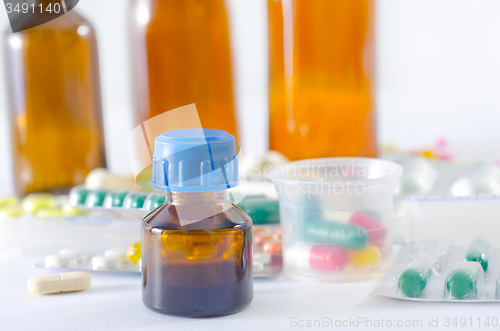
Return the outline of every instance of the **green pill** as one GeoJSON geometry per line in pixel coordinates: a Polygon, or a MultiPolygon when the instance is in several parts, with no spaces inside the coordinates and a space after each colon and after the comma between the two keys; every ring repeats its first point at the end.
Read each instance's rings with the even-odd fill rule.
{"type": "Polygon", "coordinates": [[[147,210],[153,210],[155,209],[165,202],[165,195],[161,194],[152,194],[148,195],[144,203],[143,208],[147,210]]]}
{"type": "Polygon", "coordinates": [[[279,201],[260,197],[254,197],[250,198],[246,198],[236,205],[247,213],[252,219],[254,225],[277,224],[280,222],[279,207],[279,201]]]}
{"type": "Polygon", "coordinates": [[[451,273],[446,280],[446,289],[448,294],[450,298],[459,299],[472,299],[476,297],[478,293],[478,277],[484,272],[479,264],[475,262],[463,262],[457,264],[457,266],[451,273]]]}
{"type": "Polygon", "coordinates": [[[106,197],[106,199],[104,205],[106,208],[121,207],[122,207],[125,198],[128,192],[110,192],[106,197]]]}
{"type": "Polygon", "coordinates": [[[427,284],[429,278],[432,273],[432,270],[429,264],[420,261],[416,261],[411,263],[399,274],[397,283],[399,289],[401,293],[408,297],[420,297],[424,291],[427,284]]]}
{"type": "Polygon", "coordinates": [[[90,191],[88,195],[85,202],[86,206],[90,208],[95,207],[102,207],[104,203],[104,200],[109,191],[99,190],[95,190],[97,191],[90,191]]]}
{"type": "Polygon", "coordinates": [[[331,244],[347,248],[356,249],[360,249],[366,246],[369,238],[367,232],[363,228],[336,222],[312,221],[305,224],[305,232],[304,237],[306,241],[313,243],[320,243],[331,244]]]}
{"type": "Polygon", "coordinates": [[[87,197],[90,192],[91,191],[87,189],[82,187],[75,187],[70,191],[69,196],[69,200],[70,204],[74,206],[77,205],[84,205],[87,197]]]}
{"type": "Polygon", "coordinates": [[[470,244],[468,248],[464,259],[465,261],[476,262],[480,263],[484,271],[487,271],[488,265],[488,258],[490,254],[491,250],[491,246],[486,240],[482,239],[476,239],[470,244]]]}
{"type": "Polygon", "coordinates": [[[140,193],[136,193],[130,192],[132,193],[127,194],[123,203],[123,207],[129,209],[135,209],[142,208],[144,204],[147,194],[140,193]]]}

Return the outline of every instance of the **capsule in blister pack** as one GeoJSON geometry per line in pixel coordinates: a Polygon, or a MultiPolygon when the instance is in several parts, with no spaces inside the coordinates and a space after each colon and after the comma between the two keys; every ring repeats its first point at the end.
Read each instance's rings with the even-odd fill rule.
{"type": "Polygon", "coordinates": [[[402,295],[413,298],[422,297],[424,296],[427,284],[429,279],[432,275],[432,268],[430,262],[418,261],[414,261],[409,264],[397,277],[397,287],[398,295],[402,295]]]}
{"type": "Polygon", "coordinates": [[[438,275],[442,270],[443,265],[447,262],[445,260],[450,248],[450,242],[446,241],[442,242],[428,241],[424,241],[413,244],[410,256],[411,259],[421,261],[426,263],[430,265],[431,269],[438,275]]]}
{"type": "Polygon", "coordinates": [[[478,262],[482,267],[485,273],[487,272],[489,263],[489,259],[492,250],[491,246],[488,241],[481,238],[473,241],[468,247],[465,254],[464,261],[474,262],[478,262]]]}
{"type": "Polygon", "coordinates": [[[467,300],[472,300],[480,298],[484,291],[485,284],[483,267],[477,262],[459,262],[455,267],[451,273],[450,273],[445,282],[445,297],[450,299],[467,300]]]}

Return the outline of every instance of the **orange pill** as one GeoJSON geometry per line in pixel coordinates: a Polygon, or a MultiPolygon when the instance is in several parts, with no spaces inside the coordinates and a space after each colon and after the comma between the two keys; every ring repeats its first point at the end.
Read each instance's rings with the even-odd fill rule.
{"type": "Polygon", "coordinates": [[[268,228],[264,227],[253,227],[253,234],[255,235],[260,233],[267,232],[268,230],[268,228]]]}
{"type": "Polygon", "coordinates": [[[274,254],[281,253],[282,251],[281,241],[275,240],[270,240],[265,242],[263,247],[264,251],[265,252],[269,254],[274,254]]]}
{"type": "Polygon", "coordinates": [[[273,233],[265,232],[267,233],[257,234],[255,235],[253,240],[255,244],[262,244],[267,241],[273,239],[274,233],[273,233]]]}

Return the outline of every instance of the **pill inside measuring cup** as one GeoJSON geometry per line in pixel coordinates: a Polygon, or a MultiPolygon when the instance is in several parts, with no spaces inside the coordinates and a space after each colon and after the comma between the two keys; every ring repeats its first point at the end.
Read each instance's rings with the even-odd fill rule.
{"type": "Polygon", "coordinates": [[[387,236],[388,230],[385,224],[379,220],[374,217],[363,212],[357,211],[352,214],[348,222],[349,224],[361,227],[367,231],[369,238],[369,242],[373,244],[377,244],[383,242],[387,236]]]}

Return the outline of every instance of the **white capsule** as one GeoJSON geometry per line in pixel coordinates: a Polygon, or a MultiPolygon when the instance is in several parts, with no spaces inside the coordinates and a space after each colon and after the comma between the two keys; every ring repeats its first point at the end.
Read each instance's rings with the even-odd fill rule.
{"type": "Polygon", "coordinates": [[[77,263],[81,263],[85,261],[87,258],[87,252],[84,250],[76,248],[64,248],[59,251],[59,255],[66,256],[72,256],[76,259],[77,263]]]}
{"type": "Polygon", "coordinates": [[[91,266],[93,270],[118,270],[120,267],[120,261],[116,257],[102,256],[97,256],[93,257],[91,262],[91,266]]]}
{"type": "Polygon", "coordinates": [[[75,257],[74,256],[66,255],[49,255],[45,257],[45,267],[48,268],[72,268],[76,267],[77,262],[75,257]]]}
{"type": "Polygon", "coordinates": [[[83,272],[70,272],[66,273],[35,276],[27,281],[28,292],[42,294],[50,294],[70,292],[81,291],[87,288],[91,285],[91,278],[90,274],[83,272]]]}

